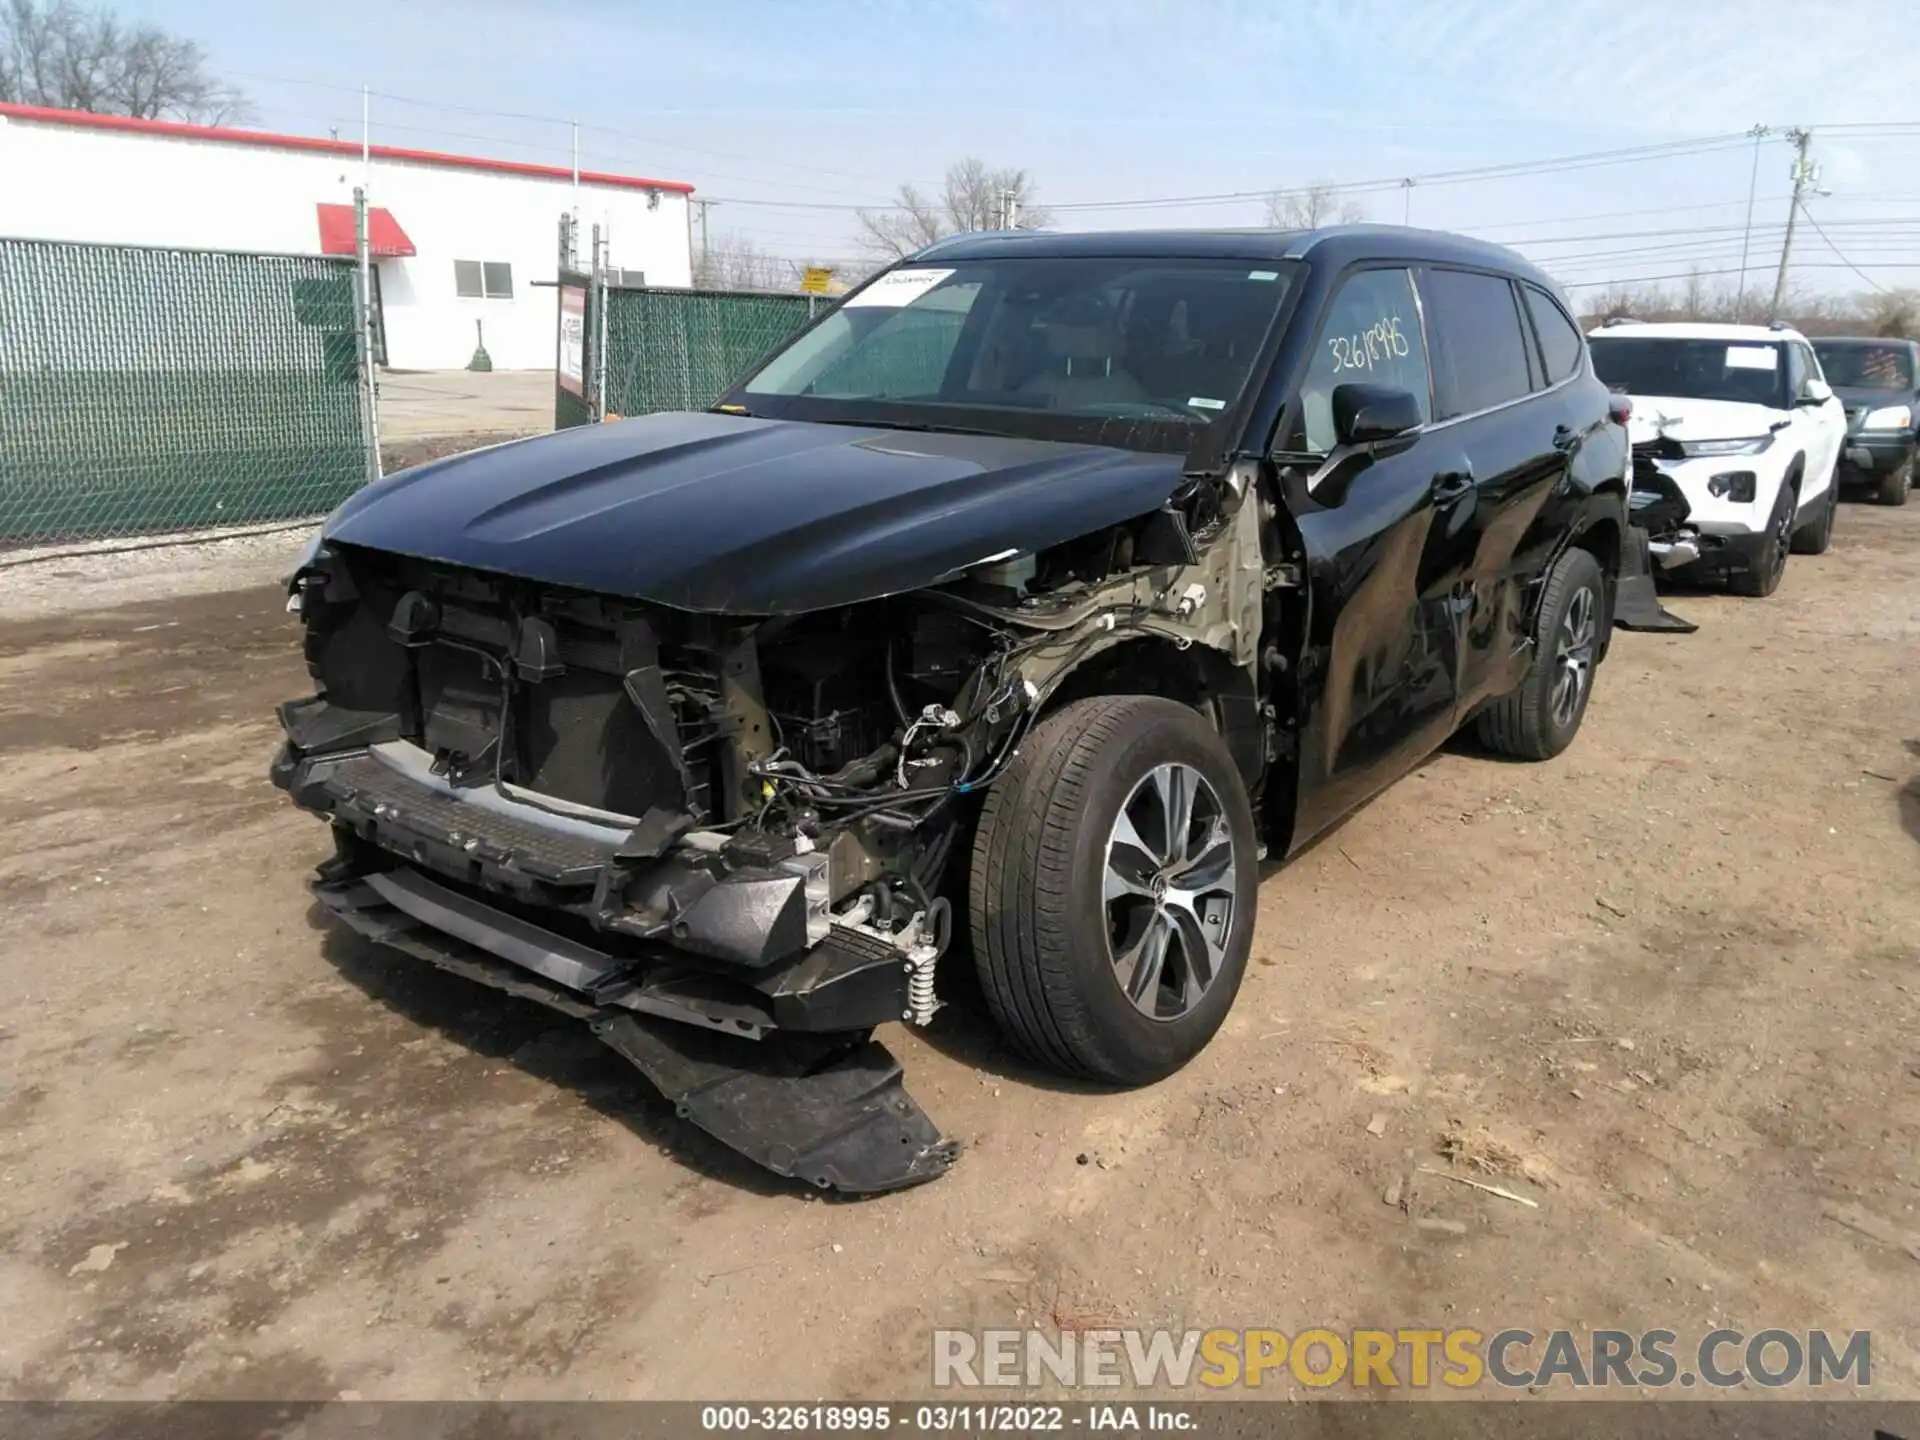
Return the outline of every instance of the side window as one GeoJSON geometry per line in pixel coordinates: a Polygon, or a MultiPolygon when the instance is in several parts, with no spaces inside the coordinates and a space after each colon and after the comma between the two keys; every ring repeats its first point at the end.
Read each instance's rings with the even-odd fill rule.
{"type": "Polygon", "coordinates": [[[1530,394],[1528,348],[1510,282],[1502,276],[1451,270],[1425,270],[1419,282],[1435,356],[1434,370],[1437,417],[1443,420],[1516,400],[1530,394]]]}
{"type": "Polygon", "coordinates": [[[1546,381],[1549,386],[1557,384],[1573,375],[1579,368],[1583,342],[1574,324],[1549,296],[1537,288],[1529,285],[1522,292],[1539,339],[1546,370],[1546,381]]]}
{"type": "Polygon", "coordinates": [[[1812,351],[1811,347],[1803,343],[1796,342],[1792,348],[1799,354],[1803,373],[1803,383],[1810,379],[1824,379],[1824,372],[1820,364],[1816,353],[1812,351]]]}
{"type": "Polygon", "coordinates": [[[1288,452],[1326,454],[1335,446],[1331,399],[1335,386],[1348,383],[1368,383],[1407,389],[1419,399],[1423,421],[1430,416],[1428,365],[1418,311],[1409,274],[1404,268],[1359,271],[1342,281],[1323,324],[1309,368],[1301,384],[1300,399],[1280,448],[1288,452]]]}

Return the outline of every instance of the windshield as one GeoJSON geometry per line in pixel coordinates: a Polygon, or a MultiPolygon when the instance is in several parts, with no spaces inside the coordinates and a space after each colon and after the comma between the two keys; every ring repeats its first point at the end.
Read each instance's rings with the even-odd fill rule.
{"type": "Polygon", "coordinates": [[[1840,387],[1891,391],[1908,391],[1914,388],[1911,349],[1904,343],[1873,344],[1816,342],[1814,348],[1828,383],[1840,387]]]}
{"type": "Polygon", "coordinates": [[[855,295],[777,354],[728,398],[753,414],[1096,441],[1138,449],[1185,451],[1199,431],[1229,411],[1244,389],[1293,275],[1288,264],[1204,260],[1041,257],[902,266],[855,295]]]}
{"type": "Polygon", "coordinates": [[[1774,343],[1678,338],[1591,336],[1590,349],[1596,373],[1608,385],[1632,395],[1683,398],[1756,404],[1778,409],[1788,408],[1785,357],[1781,346],[1774,343]]]}

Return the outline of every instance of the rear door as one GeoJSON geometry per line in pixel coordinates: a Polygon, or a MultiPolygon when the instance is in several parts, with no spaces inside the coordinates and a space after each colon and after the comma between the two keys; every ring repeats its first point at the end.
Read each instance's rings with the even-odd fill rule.
{"type": "Polygon", "coordinates": [[[1449,437],[1422,434],[1383,453],[1341,456],[1335,442],[1331,401],[1335,387],[1353,382],[1394,386],[1412,392],[1430,417],[1431,387],[1422,317],[1408,268],[1355,269],[1338,280],[1318,328],[1314,351],[1278,437],[1279,459],[1307,480],[1307,502],[1294,510],[1307,557],[1308,625],[1301,678],[1301,734],[1294,839],[1297,846],[1386,785],[1445,740],[1455,724],[1458,671],[1454,604],[1469,553],[1459,543],[1459,515],[1470,494],[1465,457],[1449,437]]]}
{"type": "Polygon", "coordinates": [[[1546,565],[1566,523],[1552,500],[1564,488],[1572,458],[1585,439],[1587,426],[1576,410],[1567,384],[1578,369],[1578,334],[1543,292],[1534,292],[1570,334],[1557,337],[1551,364],[1539,343],[1519,285],[1500,273],[1429,267],[1417,275],[1432,347],[1436,431],[1462,450],[1473,482],[1472,501],[1459,517],[1463,577],[1454,608],[1460,663],[1460,718],[1485,699],[1508,693],[1520,683],[1531,660],[1528,614],[1530,586],[1546,565]]]}

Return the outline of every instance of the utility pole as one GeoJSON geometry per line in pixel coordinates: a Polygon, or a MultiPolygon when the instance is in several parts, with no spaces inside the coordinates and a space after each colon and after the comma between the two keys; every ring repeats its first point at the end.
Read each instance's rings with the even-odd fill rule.
{"type": "Polygon", "coordinates": [[[697,199],[690,202],[698,208],[700,264],[698,269],[704,278],[709,275],[710,253],[708,214],[711,207],[719,202],[706,199],[697,199]]]}
{"type": "Polygon", "coordinates": [[[1754,141],[1740,271],[1734,317],[1737,322],[1741,316],[1747,279],[1754,204],[1757,190],[1757,174],[1762,140],[1770,133],[1769,127],[1757,123],[1747,133],[1754,141]]]}
{"type": "Polygon", "coordinates": [[[1783,300],[1797,218],[1805,189],[1817,178],[1817,167],[1810,162],[1808,155],[1812,132],[1804,127],[1796,127],[1785,132],[1797,151],[1792,173],[1793,185],[1788,218],[1769,314],[1769,321],[1777,321],[1783,300]]]}
{"type": "Polygon", "coordinates": [[[1403,190],[1403,225],[1410,224],[1410,206],[1412,190],[1417,182],[1411,177],[1406,177],[1400,182],[1403,190]]]}
{"type": "Polygon", "coordinates": [[[1002,191],[1001,198],[999,228],[1003,230],[1017,229],[1018,223],[1018,196],[1015,190],[1010,189],[1002,191]]]}

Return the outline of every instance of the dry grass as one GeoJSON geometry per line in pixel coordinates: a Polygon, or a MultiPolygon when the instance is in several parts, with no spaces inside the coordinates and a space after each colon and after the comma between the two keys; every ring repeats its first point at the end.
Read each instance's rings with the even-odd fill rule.
{"type": "Polygon", "coordinates": [[[1379,1078],[1388,1073],[1391,1057],[1380,1046],[1360,1036],[1349,1033],[1321,1041],[1320,1043],[1336,1051],[1340,1056],[1372,1078],[1379,1078]]]}
{"type": "Polygon", "coordinates": [[[1482,1125],[1452,1119],[1437,1141],[1439,1152],[1453,1167],[1478,1175],[1522,1178],[1540,1185],[1553,1184],[1551,1169],[1542,1156],[1521,1149],[1482,1125]]]}

